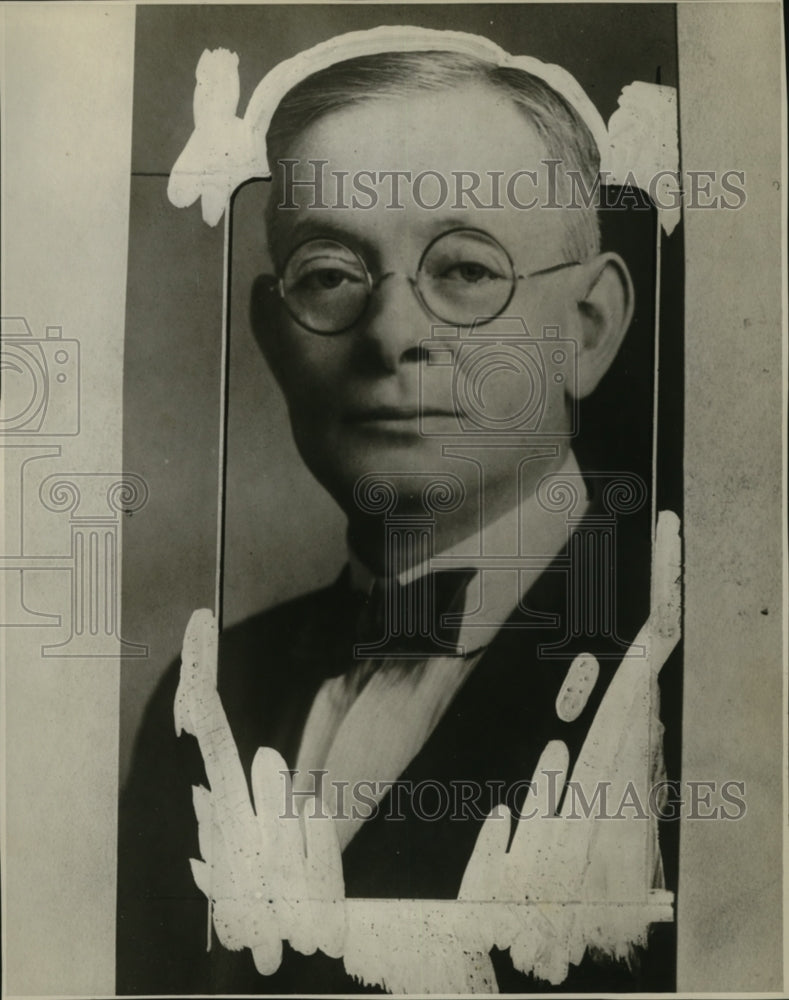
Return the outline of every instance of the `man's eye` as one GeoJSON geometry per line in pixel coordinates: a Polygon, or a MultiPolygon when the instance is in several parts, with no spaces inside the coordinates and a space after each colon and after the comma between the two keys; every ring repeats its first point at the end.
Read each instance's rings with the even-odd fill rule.
{"type": "Polygon", "coordinates": [[[329,268],[315,269],[302,277],[300,284],[307,290],[319,291],[339,289],[345,282],[351,284],[358,280],[354,275],[340,269],[329,268]]]}
{"type": "Polygon", "coordinates": [[[497,274],[484,265],[477,262],[468,261],[459,263],[449,268],[444,272],[443,277],[452,280],[459,280],[468,283],[478,283],[484,281],[497,279],[501,276],[497,274]]]}

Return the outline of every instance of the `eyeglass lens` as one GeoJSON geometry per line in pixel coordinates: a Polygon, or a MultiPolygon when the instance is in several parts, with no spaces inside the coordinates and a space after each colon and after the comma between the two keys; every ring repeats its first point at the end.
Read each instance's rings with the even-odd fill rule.
{"type": "MultiPolygon", "coordinates": [[[[425,250],[417,270],[416,286],[426,308],[440,321],[468,326],[480,318],[498,315],[508,304],[514,287],[515,277],[510,257],[496,240],[484,233],[473,230],[454,230],[437,237],[425,250]]],[[[310,330],[320,333],[340,332],[354,324],[364,313],[373,285],[365,264],[355,252],[341,243],[326,239],[313,239],[299,246],[288,259],[282,278],[282,293],[287,308],[296,319],[310,330]]]]}

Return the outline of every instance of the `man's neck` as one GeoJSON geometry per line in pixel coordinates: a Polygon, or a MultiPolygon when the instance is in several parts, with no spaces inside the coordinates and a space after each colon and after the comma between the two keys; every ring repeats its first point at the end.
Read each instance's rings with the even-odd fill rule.
{"type": "Polygon", "coordinates": [[[468,499],[455,511],[430,518],[429,539],[418,530],[425,524],[425,516],[411,518],[406,514],[399,518],[393,533],[393,525],[380,519],[350,520],[348,527],[348,546],[354,558],[376,577],[410,575],[415,568],[426,569],[430,558],[455,553],[459,554],[522,555],[523,546],[539,548],[543,524],[535,492],[539,479],[550,473],[579,473],[574,453],[568,448],[550,467],[541,469],[528,491],[488,491],[483,505],[468,499]],[[393,545],[393,535],[398,537],[393,545]]]}

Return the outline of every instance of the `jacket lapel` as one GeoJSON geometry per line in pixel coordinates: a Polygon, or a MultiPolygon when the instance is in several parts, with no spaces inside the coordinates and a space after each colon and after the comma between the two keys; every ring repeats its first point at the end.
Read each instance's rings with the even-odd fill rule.
{"type": "Polygon", "coordinates": [[[396,804],[391,793],[381,802],[377,813],[363,825],[342,855],[348,896],[415,898],[455,898],[484,818],[493,807],[504,801],[513,811],[520,809],[541,754],[550,740],[562,740],[568,748],[571,770],[619,662],[620,638],[630,642],[646,617],[649,571],[649,552],[627,537],[621,537],[618,554],[621,561],[635,562],[627,573],[616,574],[622,584],[615,595],[619,636],[598,636],[591,649],[589,637],[568,635],[568,592],[567,549],[563,550],[537,581],[489,647],[419,753],[401,775],[396,804]],[[599,657],[600,674],[581,713],[571,721],[563,721],[557,713],[557,698],[574,657],[587,652],[599,657]],[[555,626],[535,625],[534,611],[559,619],[555,626]],[[545,648],[561,644],[561,655],[545,656],[545,648]]]}

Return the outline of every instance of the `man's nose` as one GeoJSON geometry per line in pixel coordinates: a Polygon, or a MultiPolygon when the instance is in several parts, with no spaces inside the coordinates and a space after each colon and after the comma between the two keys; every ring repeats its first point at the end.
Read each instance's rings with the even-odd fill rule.
{"type": "Polygon", "coordinates": [[[429,338],[431,322],[419,299],[412,281],[407,275],[390,272],[383,275],[374,283],[366,313],[360,324],[359,347],[365,357],[390,372],[395,372],[404,364],[421,360],[424,353],[422,342],[429,338]]]}

